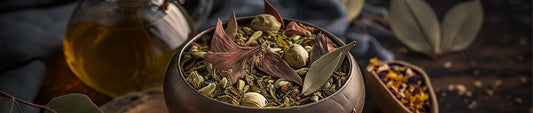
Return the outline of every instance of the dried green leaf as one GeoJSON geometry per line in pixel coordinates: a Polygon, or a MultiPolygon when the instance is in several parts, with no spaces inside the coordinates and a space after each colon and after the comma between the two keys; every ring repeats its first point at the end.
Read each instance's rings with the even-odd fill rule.
{"type": "Polygon", "coordinates": [[[280,15],[280,14],[275,7],[274,7],[266,0],[264,0],[264,14],[269,14],[275,17],[277,21],[278,20],[281,24],[281,27],[284,28],[285,26],[285,25],[281,16],[280,15]]]}
{"type": "MultiPolygon", "coordinates": [[[[99,107],[94,104],[90,99],[89,97],[83,94],[75,93],[70,93],[72,94],[68,94],[53,98],[46,106],[49,107],[59,113],[103,113],[99,108],[99,107]]],[[[49,111],[45,111],[45,113],[49,113],[49,111]]]]}
{"type": "Polygon", "coordinates": [[[225,31],[230,38],[234,38],[237,32],[238,25],[236,20],[235,11],[233,11],[231,16],[225,29],[225,31]]]}
{"type": "Polygon", "coordinates": [[[246,46],[250,45],[253,41],[257,41],[259,38],[260,37],[261,37],[263,32],[261,31],[257,31],[253,33],[251,37],[250,35],[250,38],[246,41],[245,46],[246,46]]]}
{"type": "Polygon", "coordinates": [[[467,1],[456,5],[448,11],[444,18],[442,25],[442,42],[441,47],[443,50],[443,52],[452,52],[461,50],[466,48],[469,44],[473,42],[478,32],[482,25],[483,21],[483,12],[482,7],[479,0],[470,0],[472,1],[467,1]]]}
{"type": "Polygon", "coordinates": [[[302,88],[302,94],[307,95],[312,93],[316,91],[329,80],[330,76],[342,65],[342,61],[348,53],[350,49],[354,46],[355,46],[355,41],[341,47],[335,49],[330,52],[327,53],[321,57],[311,64],[310,68],[308,71],[304,80],[304,84],[302,88]]]}
{"type": "Polygon", "coordinates": [[[436,53],[440,54],[440,29],[438,20],[436,15],[430,5],[423,0],[392,0],[389,10],[389,20],[392,28],[398,39],[408,47],[415,51],[425,53],[429,55],[432,55],[436,53]]]}

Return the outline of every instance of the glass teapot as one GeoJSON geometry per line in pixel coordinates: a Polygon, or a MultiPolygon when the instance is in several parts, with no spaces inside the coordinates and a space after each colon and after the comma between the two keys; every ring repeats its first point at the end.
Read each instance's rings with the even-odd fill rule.
{"type": "Polygon", "coordinates": [[[179,46],[195,34],[191,20],[185,10],[174,0],[83,0],[77,7],[73,13],[68,24],[63,44],[65,57],[68,65],[73,72],[79,79],[90,87],[104,94],[114,97],[148,88],[159,86],[163,85],[163,80],[166,69],[172,57],[176,52],[179,46]]]}

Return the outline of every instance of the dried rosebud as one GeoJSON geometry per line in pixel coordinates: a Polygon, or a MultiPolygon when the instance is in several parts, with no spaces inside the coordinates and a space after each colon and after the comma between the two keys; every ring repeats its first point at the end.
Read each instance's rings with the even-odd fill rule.
{"type": "Polygon", "coordinates": [[[299,68],[304,66],[307,65],[308,59],[309,59],[309,55],[305,49],[300,45],[296,44],[292,44],[286,52],[284,56],[283,56],[285,61],[291,66],[295,68],[299,68]]]}
{"type": "Polygon", "coordinates": [[[259,30],[265,32],[275,32],[279,31],[280,27],[281,27],[281,23],[273,16],[268,14],[262,14],[255,16],[253,20],[251,21],[250,26],[251,28],[255,30],[259,30]]]}
{"type": "Polygon", "coordinates": [[[285,34],[288,36],[297,35],[310,35],[311,33],[311,32],[299,25],[294,21],[291,21],[287,26],[285,30],[285,34]]]}
{"type": "Polygon", "coordinates": [[[246,106],[250,107],[261,108],[265,107],[267,104],[267,99],[262,95],[258,93],[254,92],[247,92],[249,93],[245,93],[242,98],[241,103],[242,106],[246,106]]]}

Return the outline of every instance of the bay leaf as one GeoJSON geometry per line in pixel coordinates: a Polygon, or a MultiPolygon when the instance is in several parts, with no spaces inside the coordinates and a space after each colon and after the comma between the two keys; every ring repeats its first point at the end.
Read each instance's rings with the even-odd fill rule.
{"type": "Polygon", "coordinates": [[[304,82],[302,88],[303,95],[308,95],[318,90],[330,77],[342,64],[342,62],[345,57],[353,46],[355,46],[355,41],[348,44],[338,48],[336,48],[329,52],[325,54],[314,62],[311,65],[305,77],[304,82]]]}
{"type": "Polygon", "coordinates": [[[464,49],[474,41],[478,32],[482,25],[483,21],[483,10],[481,5],[480,0],[473,0],[460,3],[451,8],[446,14],[442,23],[442,42],[441,47],[444,52],[452,52],[462,50],[464,49]]]}
{"type": "Polygon", "coordinates": [[[389,10],[389,19],[391,27],[399,40],[412,50],[430,55],[432,55],[435,53],[440,53],[440,29],[438,20],[436,15],[430,5],[423,0],[392,0],[389,10]]]}
{"type": "MultiPolygon", "coordinates": [[[[46,106],[49,107],[54,110],[58,113],[103,113],[99,108],[99,107],[94,104],[90,99],[89,97],[83,94],[75,93],[70,93],[72,94],[68,94],[53,98],[46,106]]],[[[45,113],[50,113],[49,111],[45,111],[45,113]]]]}

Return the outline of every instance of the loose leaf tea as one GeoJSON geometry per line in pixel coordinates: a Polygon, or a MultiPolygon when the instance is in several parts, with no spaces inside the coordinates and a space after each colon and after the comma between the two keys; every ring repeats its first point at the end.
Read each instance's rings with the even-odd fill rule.
{"type": "Polygon", "coordinates": [[[277,12],[269,3],[265,1],[265,14],[255,16],[251,21],[237,22],[232,16],[225,30],[219,18],[213,32],[202,36],[188,47],[190,53],[184,53],[180,65],[188,83],[202,94],[213,99],[231,104],[259,108],[277,108],[297,106],[318,101],[332,95],[344,85],[348,77],[349,65],[345,57],[350,49],[354,46],[354,42],[336,49],[338,46],[319,30],[301,23],[293,21],[286,26],[282,23],[281,18],[277,12]],[[316,63],[309,62],[311,57],[315,58],[316,63]],[[331,68],[325,71],[319,71],[323,68],[331,68]],[[235,35],[231,37],[231,33],[236,30],[235,35]],[[303,89],[308,85],[313,87],[303,89]],[[309,79],[304,82],[302,78],[309,79]],[[302,95],[304,90],[307,95],[302,95]]]}
{"type": "Polygon", "coordinates": [[[397,64],[379,64],[378,58],[371,58],[370,62],[374,68],[371,70],[378,74],[377,75],[381,82],[383,82],[389,90],[406,108],[415,113],[426,113],[431,111],[430,98],[428,91],[429,89],[423,81],[422,75],[418,72],[411,68],[403,65],[397,64]]]}
{"type": "Polygon", "coordinates": [[[430,55],[431,56],[440,55],[447,52],[459,51],[466,48],[475,38],[480,27],[481,27],[483,16],[482,8],[479,0],[466,1],[455,6],[447,13],[442,23],[442,28],[435,13],[429,4],[423,0],[393,0],[390,5],[389,12],[389,19],[392,29],[399,40],[412,50],[430,55]]]}

